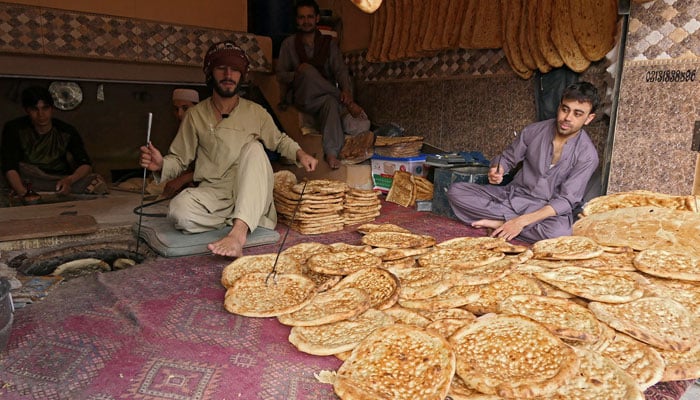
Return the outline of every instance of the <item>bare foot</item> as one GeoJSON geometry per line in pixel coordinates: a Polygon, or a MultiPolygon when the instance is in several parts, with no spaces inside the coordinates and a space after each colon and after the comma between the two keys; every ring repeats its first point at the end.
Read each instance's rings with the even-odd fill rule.
{"type": "Polygon", "coordinates": [[[481,220],[475,221],[471,223],[471,226],[477,228],[485,228],[496,229],[502,226],[505,222],[500,220],[495,220],[483,219],[481,220]]]}
{"type": "Polygon", "coordinates": [[[243,254],[243,245],[245,244],[247,237],[248,227],[242,220],[236,219],[231,230],[227,236],[215,242],[210,243],[207,247],[214,254],[229,257],[241,257],[243,254]]]}
{"type": "Polygon", "coordinates": [[[327,162],[331,169],[339,169],[341,164],[340,161],[336,156],[332,155],[327,155],[324,157],[326,162],[327,162]]]}
{"type": "Polygon", "coordinates": [[[240,242],[238,239],[231,236],[226,236],[218,241],[208,244],[208,249],[214,254],[224,256],[237,258],[243,255],[243,246],[245,242],[240,242]]]}

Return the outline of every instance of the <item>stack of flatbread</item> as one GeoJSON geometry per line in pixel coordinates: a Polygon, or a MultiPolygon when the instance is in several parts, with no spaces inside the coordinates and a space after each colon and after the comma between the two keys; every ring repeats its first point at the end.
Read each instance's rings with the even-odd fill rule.
{"type": "Polygon", "coordinates": [[[367,223],[375,220],[376,217],[380,215],[381,203],[377,192],[370,190],[365,190],[350,188],[346,194],[343,209],[344,225],[350,225],[367,223]]]}
{"type": "Polygon", "coordinates": [[[237,260],[223,270],[222,283],[229,288],[225,304],[228,311],[249,316],[275,316],[292,327],[289,340],[299,350],[314,355],[334,355],[345,361],[337,373],[322,373],[324,382],[332,383],[339,398],[423,398],[415,393],[432,393],[425,398],[443,399],[446,393],[454,398],[608,398],[643,399],[643,390],[661,381],[700,379],[700,258],[658,249],[635,250],[625,246],[604,245],[584,236],[567,236],[535,243],[530,249],[493,238],[454,238],[437,244],[434,238],[391,224],[363,224],[356,229],[363,235],[360,244],[301,243],[283,251],[281,290],[274,290],[260,299],[250,293],[265,289],[261,271],[273,255],[261,256],[253,267],[237,260]],[[454,354],[454,373],[442,374],[451,370],[450,354],[454,354]],[[429,371],[442,373],[422,376],[415,371],[429,371]],[[312,291],[308,286],[309,280],[317,285],[312,291]]]}
{"type": "Polygon", "coordinates": [[[282,186],[276,188],[273,192],[275,206],[281,221],[288,225],[293,229],[303,234],[318,234],[342,230],[344,226],[343,210],[344,210],[345,193],[349,188],[344,182],[329,180],[312,180],[307,182],[299,183],[286,187],[282,186]]]}
{"type": "Polygon", "coordinates": [[[374,143],[374,152],[381,156],[397,158],[401,158],[414,157],[418,156],[423,145],[423,136],[401,136],[397,137],[377,136],[374,143]]]}
{"type": "Polygon", "coordinates": [[[433,196],[434,186],[428,179],[402,171],[396,171],[393,176],[392,185],[387,196],[386,200],[406,207],[410,207],[415,205],[417,201],[432,200],[433,196]]]}
{"type": "Polygon", "coordinates": [[[376,191],[351,188],[345,183],[340,181],[323,179],[297,183],[295,175],[288,171],[280,171],[275,173],[275,181],[273,194],[275,206],[281,221],[302,234],[318,234],[341,230],[346,226],[370,222],[380,215],[381,202],[376,191]]]}

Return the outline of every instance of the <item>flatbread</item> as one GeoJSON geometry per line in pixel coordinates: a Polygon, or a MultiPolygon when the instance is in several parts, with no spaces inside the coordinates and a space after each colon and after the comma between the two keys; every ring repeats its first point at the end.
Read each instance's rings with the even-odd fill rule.
{"type": "Polygon", "coordinates": [[[696,318],[700,318],[700,284],[695,282],[689,282],[666,279],[658,278],[651,276],[645,277],[650,281],[650,285],[644,288],[648,296],[657,297],[664,297],[669,298],[678,302],[684,306],[695,315],[696,318]]]}
{"type": "Polygon", "coordinates": [[[595,315],[587,308],[569,300],[535,295],[514,295],[500,302],[498,306],[499,313],[521,315],[532,319],[542,324],[559,338],[593,343],[599,339],[601,332],[600,325],[595,315]]]}
{"type": "Polygon", "coordinates": [[[266,284],[267,273],[248,273],[235,281],[231,287],[225,292],[224,306],[227,311],[234,314],[250,317],[274,317],[293,312],[303,307],[310,302],[315,295],[315,283],[302,275],[294,274],[278,274],[274,283],[271,278],[266,284]]]}
{"type": "Polygon", "coordinates": [[[449,338],[457,357],[457,373],[467,385],[483,393],[497,395],[510,398],[530,398],[538,396],[548,396],[567,381],[575,376],[579,369],[579,360],[573,349],[565,344],[540,324],[528,318],[516,315],[493,315],[479,320],[458,330],[449,338]]]}
{"type": "Polygon", "coordinates": [[[395,224],[388,223],[376,224],[372,223],[369,223],[358,226],[356,229],[359,233],[366,234],[372,232],[382,231],[385,232],[390,232],[411,233],[411,231],[405,228],[399,226],[395,224]]]}
{"type": "Polygon", "coordinates": [[[301,264],[304,264],[309,257],[316,253],[329,252],[330,250],[328,245],[317,242],[303,242],[292,246],[282,251],[281,254],[287,256],[291,257],[301,264]]]}
{"type": "Polygon", "coordinates": [[[615,209],[590,215],[576,221],[573,226],[573,234],[589,237],[601,245],[621,247],[629,247],[639,251],[650,248],[667,250],[682,253],[700,255],[700,251],[697,245],[697,239],[700,235],[700,215],[696,212],[675,210],[654,206],[641,206],[615,209]]]}
{"type": "MultiPolygon", "coordinates": [[[[277,256],[275,253],[270,253],[266,254],[243,256],[238,258],[226,266],[222,271],[221,282],[225,288],[230,288],[237,279],[246,274],[256,272],[263,272],[267,273],[271,272],[277,256]]],[[[302,274],[302,269],[301,264],[294,258],[288,255],[280,254],[276,267],[277,273],[283,273],[302,274]]]]}
{"type": "Polygon", "coordinates": [[[392,248],[390,249],[421,248],[426,247],[426,238],[422,235],[410,233],[395,232],[377,231],[366,233],[361,239],[362,243],[375,247],[392,248]]]}
{"type": "Polygon", "coordinates": [[[506,257],[496,261],[485,265],[469,268],[454,268],[449,275],[449,279],[455,283],[473,285],[477,285],[488,284],[501,279],[514,271],[518,262],[517,258],[511,257],[506,257]]]}
{"type": "Polygon", "coordinates": [[[437,244],[436,247],[453,248],[469,248],[474,247],[507,253],[524,253],[529,248],[526,246],[510,244],[504,238],[495,238],[486,236],[488,237],[458,237],[446,240],[437,244]]]}
{"type": "Polygon", "coordinates": [[[434,331],[439,334],[444,338],[448,338],[458,330],[463,327],[476,321],[476,317],[471,319],[453,318],[445,318],[433,321],[428,324],[424,329],[434,331]]]}
{"type": "Polygon", "coordinates": [[[591,63],[583,54],[575,38],[571,22],[573,16],[569,1],[563,1],[552,1],[551,28],[550,37],[563,61],[565,65],[575,72],[581,73],[585,71],[591,63]]]}
{"type": "Polygon", "coordinates": [[[301,194],[303,189],[304,196],[313,194],[320,195],[330,195],[343,194],[349,190],[347,183],[341,181],[324,179],[318,179],[314,180],[311,180],[304,183],[298,183],[292,186],[291,189],[294,193],[301,194]]]}
{"type": "Polygon", "coordinates": [[[489,264],[504,258],[505,254],[501,252],[497,252],[489,250],[476,248],[440,248],[418,258],[418,263],[424,267],[439,267],[462,268],[473,268],[489,264]]]}
{"type": "Polygon", "coordinates": [[[441,319],[463,319],[476,320],[476,316],[468,311],[461,308],[451,308],[434,311],[424,311],[420,313],[430,320],[435,321],[441,319]]]}
{"type": "Polygon", "coordinates": [[[414,206],[416,199],[416,191],[411,178],[411,174],[404,171],[396,171],[393,176],[391,187],[386,197],[386,201],[394,203],[406,207],[414,206]]]}
{"type": "Polygon", "coordinates": [[[583,217],[620,208],[641,207],[645,207],[652,206],[674,210],[699,212],[696,205],[698,196],[688,195],[672,195],[644,190],[636,190],[634,191],[622,192],[610,194],[592,198],[584,206],[582,212],[583,217]]]}
{"type": "Polygon", "coordinates": [[[640,282],[629,275],[612,271],[605,271],[569,266],[535,274],[536,277],[564,291],[589,300],[611,303],[623,303],[638,299],[644,295],[644,291],[640,282]]]}
{"type": "Polygon", "coordinates": [[[664,360],[665,364],[664,372],[661,381],[674,381],[694,379],[700,378],[700,343],[688,351],[683,352],[679,352],[667,350],[658,350],[664,360]]]}
{"type": "Polygon", "coordinates": [[[584,236],[561,236],[559,237],[541,240],[533,244],[532,249],[535,259],[556,260],[577,260],[594,258],[602,254],[604,251],[603,247],[598,244],[593,240],[584,236]]]}
{"type": "Polygon", "coordinates": [[[620,367],[635,378],[635,379],[643,391],[660,381],[663,375],[665,367],[665,362],[660,353],[652,347],[618,331],[613,340],[600,354],[612,360],[620,367]]]}
{"type": "Polygon", "coordinates": [[[361,289],[366,292],[369,296],[370,307],[379,310],[384,310],[394,305],[398,300],[400,289],[400,283],[398,278],[390,272],[381,268],[371,267],[373,268],[363,268],[345,277],[339,282],[335,286],[331,291],[339,290],[350,287],[361,289]]]}
{"type": "Polygon", "coordinates": [[[357,345],[376,329],[393,324],[393,319],[382,311],[369,309],[352,320],[345,320],[319,326],[305,327],[295,326],[290,330],[289,340],[297,349],[305,353],[321,356],[332,355],[354,349],[357,345]]]}
{"type": "Polygon", "coordinates": [[[369,309],[370,305],[370,297],[368,293],[361,289],[346,287],[327,291],[316,295],[303,307],[296,311],[278,316],[278,321],[283,324],[293,326],[316,326],[335,322],[352,318],[369,309]]]}
{"type": "Polygon", "coordinates": [[[594,400],[605,399],[628,400],[644,400],[644,395],[635,379],[611,360],[593,351],[577,348],[574,350],[580,362],[579,373],[564,382],[550,398],[562,400],[567,399],[594,400]]]}
{"type": "Polygon", "coordinates": [[[317,272],[332,275],[347,275],[364,268],[371,267],[379,267],[382,259],[369,253],[361,251],[341,251],[339,252],[321,253],[311,256],[307,261],[307,265],[308,269],[317,272]]]}
{"type": "Polygon", "coordinates": [[[645,297],[623,304],[609,304],[597,302],[591,302],[588,307],[600,320],[607,323],[616,330],[623,332],[643,342],[662,349],[678,351],[687,351],[697,344],[700,339],[697,334],[700,325],[697,319],[681,304],[670,299],[657,297],[645,297]]]}
{"type": "Polygon", "coordinates": [[[574,37],[583,55],[590,61],[599,61],[614,47],[616,35],[618,13],[616,0],[569,0],[572,15],[571,22],[574,37]]]}
{"type": "Polygon", "coordinates": [[[338,370],[333,386],[337,395],[344,399],[380,399],[413,400],[417,399],[434,400],[443,400],[447,394],[455,369],[455,355],[447,341],[439,335],[417,327],[408,325],[391,325],[376,330],[358,345],[338,370]]]}
{"type": "Polygon", "coordinates": [[[452,287],[436,296],[426,299],[407,300],[399,298],[399,304],[404,307],[414,309],[428,311],[434,311],[462,306],[475,301],[480,298],[481,292],[479,286],[471,285],[460,285],[452,287]]]}
{"type": "Polygon", "coordinates": [[[634,265],[638,270],[657,277],[700,282],[700,256],[696,256],[692,254],[681,254],[664,250],[647,249],[640,252],[633,260],[634,265]]]}
{"type": "Polygon", "coordinates": [[[564,62],[550,36],[552,24],[552,9],[554,0],[537,0],[537,9],[536,24],[538,28],[536,31],[536,36],[538,47],[547,63],[554,68],[558,68],[564,65],[564,62]]]}
{"type": "Polygon", "coordinates": [[[392,307],[383,311],[388,315],[392,317],[397,324],[404,324],[413,325],[421,327],[427,326],[431,321],[415,310],[408,309],[397,304],[392,307]]]}
{"type": "Polygon", "coordinates": [[[498,311],[498,304],[503,300],[513,295],[522,294],[530,294],[541,295],[541,289],[536,280],[525,276],[519,273],[513,273],[506,275],[503,279],[484,285],[479,285],[481,292],[480,298],[475,301],[466,304],[463,308],[477,315],[483,315],[489,313],[494,313],[498,311]]]}

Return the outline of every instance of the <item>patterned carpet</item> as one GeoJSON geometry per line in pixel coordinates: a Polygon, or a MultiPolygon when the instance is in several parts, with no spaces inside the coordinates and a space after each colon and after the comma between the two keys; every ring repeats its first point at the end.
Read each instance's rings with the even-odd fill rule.
{"type": "MultiPolygon", "coordinates": [[[[3,400],[18,399],[78,399],[99,400],[122,399],[251,399],[310,400],[337,399],[330,385],[319,383],[313,376],[317,371],[337,369],[342,363],[334,357],[316,357],[299,352],[286,340],[290,330],[272,318],[262,319],[239,317],[223,310],[224,289],[220,283],[220,273],[230,260],[212,256],[194,256],[173,259],[158,259],[121,271],[85,276],[66,282],[54,290],[46,300],[17,310],[8,348],[0,357],[0,396],[3,400]]],[[[420,213],[391,204],[385,204],[380,222],[393,222],[419,233],[432,235],[441,240],[456,236],[477,236],[483,233],[446,218],[429,213],[420,213]]],[[[290,231],[285,248],[302,241],[359,243],[360,234],[350,229],[331,234],[309,237],[290,231]]],[[[675,382],[656,386],[647,391],[647,399],[678,399],[691,382],[675,382]]],[[[250,248],[248,254],[275,252],[279,244],[250,248]]],[[[280,225],[277,230],[284,236],[285,226],[280,225]]]]}

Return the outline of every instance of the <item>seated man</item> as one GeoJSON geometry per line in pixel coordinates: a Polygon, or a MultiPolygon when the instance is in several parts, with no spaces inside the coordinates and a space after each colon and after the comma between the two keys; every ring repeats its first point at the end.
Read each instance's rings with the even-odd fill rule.
{"type": "Polygon", "coordinates": [[[178,229],[191,233],[203,232],[222,228],[227,225],[233,226],[227,236],[207,246],[214,254],[232,257],[240,257],[248,234],[259,226],[272,229],[276,226],[277,216],[273,201],[273,170],[264,148],[275,150],[286,158],[294,160],[307,171],[314,171],[318,161],[300,148],[299,144],[277,129],[270,114],[260,105],[240,97],[240,84],[245,78],[249,63],[244,51],[228,40],[211,46],[204,57],[204,72],[207,84],[213,91],[212,96],[193,107],[187,112],[167,155],[163,156],[151,143],[141,147],[140,165],[155,173],[159,181],[171,179],[181,174],[194,160],[194,181],[199,183],[197,187],[186,188],[170,201],[168,216],[178,229]]]}
{"type": "Polygon", "coordinates": [[[35,193],[31,193],[30,189],[38,191],[55,191],[61,194],[103,194],[109,191],[102,176],[92,172],[92,166],[80,135],[74,127],[53,117],[54,100],[47,88],[39,87],[28,87],[21,93],[22,105],[27,115],[7,122],[3,128],[1,150],[2,172],[14,193],[26,200],[31,196],[37,198],[35,193]]]}
{"type": "Polygon", "coordinates": [[[281,96],[286,98],[286,89],[290,86],[294,104],[302,111],[315,116],[319,121],[323,138],[323,148],[326,161],[333,170],[340,167],[338,156],[344,142],[344,135],[342,117],[345,110],[354,118],[367,119],[365,112],[353,99],[351,79],[339,48],[330,36],[322,35],[317,28],[320,17],[319,5],[313,0],[298,0],[296,4],[296,20],[299,32],[285,39],[281,45],[276,71],[277,77],[282,87],[281,96]]]}
{"type": "Polygon", "coordinates": [[[572,209],[582,200],[588,183],[598,164],[598,155],[595,147],[588,135],[582,128],[594,119],[599,100],[596,88],[586,81],[567,86],[562,95],[556,118],[534,123],[524,128],[517,138],[492,164],[488,174],[489,182],[492,186],[461,182],[452,184],[447,193],[448,199],[457,217],[474,227],[492,229],[491,236],[508,240],[516,238],[530,242],[562,236],[571,235],[573,219],[572,209]],[[504,174],[522,161],[522,168],[509,183],[503,186],[495,186],[502,182],[504,174]]]}
{"type": "MultiPolygon", "coordinates": [[[[174,115],[180,125],[188,109],[199,103],[199,93],[193,89],[178,88],[173,91],[172,100],[174,115]]],[[[184,187],[193,183],[193,166],[191,165],[188,169],[179,176],[167,182],[164,187],[162,195],[164,198],[168,198],[172,197],[180,191],[184,187]]]]}

